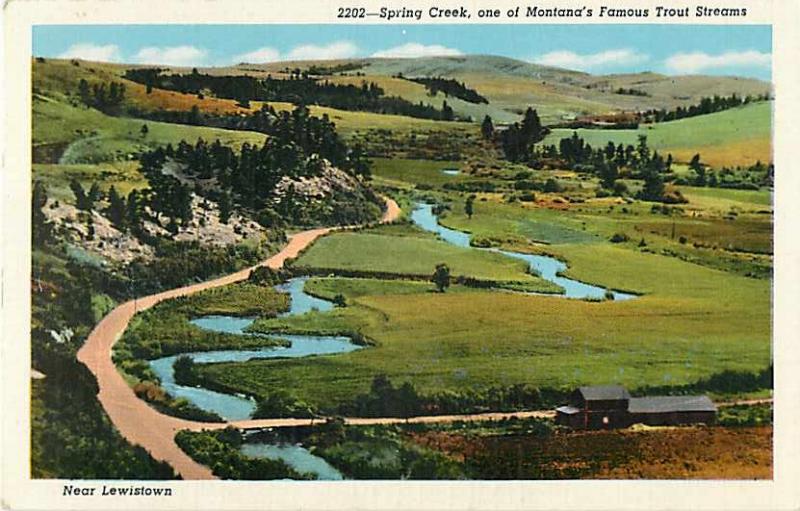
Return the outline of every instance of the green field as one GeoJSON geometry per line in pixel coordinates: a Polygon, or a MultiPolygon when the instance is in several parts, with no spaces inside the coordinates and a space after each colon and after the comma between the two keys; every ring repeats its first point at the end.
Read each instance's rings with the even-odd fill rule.
{"type": "Polygon", "coordinates": [[[608,142],[636,145],[638,135],[646,135],[649,146],[663,153],[671,152],[677,161],[688,161],[695,153],[699,153],[703,161],[715,167],[743,165],[751,165],[757,161],[768,162],[772,160],[771,152],[772,102],[759,102],[729,110],[668,122],[642,126],[638,130],[556,129],[544,139],[543,144],[558,144],[559,140],[570,136],[574,130],[589,144],[595,147],[603,147],[608,142]]]}
{"type": "Polygon", "coordinates": [[[447,183],[457,183],[469,178],[463,174],[455,175],[444,174],[443,170],[447,169],[460,170],[462,166],[460,162],[454,161],[413,160],[398,158],[373,158],[373,172],[374,176],[393,184],[404,183],[422,184],[433,186],[440,186],[447,183]]]}
{"type": "Polygon", "coordinates": [[[336,271],[399,274],[418,278],[432,275],[436,264],[447,263],[453,277],[470,277],[482,280],[523,283],[531,290],[553,292],[558,290],[555,286],[528,273],[525,263],[497,254],[458,247],[434,239],[409,236],[389,236],[365,232],[361,233],[339,233],[330,235],[318,241],[293,264],[294,268],[320,269],[336,271]]]}
{"type": "MultiPolygon", "coordinates": [[[[567,261],[569,277],[615,289],[629,290],[644,295],[632,301],[599,303],[511,293],[454,288],[444,294],[431,292],[430,284],[335,277],[309,280],[308,292],[329,298],[341,292],[349,305],[327,313],[259,321],[252,328],[257,331],[342,333],[356,331],[374,341],[376,346],[340,356],[281,361],[260,360],[245,363],[209,365],[201,369],[204,376],[229,389],[262,396],[275,388],[292,388],[298,397],[324,410],[367,391],[374,375],[385,374],[396,383],[410,381],[425,394],[519,383],[560,388],[589,384],[620,383],[634,389],[649,385],[675,385],[689,383],[726,369],[756,371],[770,364],[770,280],[742,277],[733,272],[683,261],[681,253],[660,254],[659,247],[684,247],[667,234],[647,234],[648,247],[638,247],[636,241],[616,245],[606,241],[609,233],[634,228],[645,221],[671,225],[671,219],[650,212],[647,204],[627,205],[628,213],[598,205],[581,204],[580,210],[555,211],[543,208],[478,201],[472,220],[456,209],[442,220],[443,224],[482,235],[505,238],[504,245],[522,250],[543,251],[567,261]],[[549,245],[533,245],[526,241],[534,234],[549,245]]],[[[415,272],[430,253],[420,248],[437,241],[410,236],[408,226],[380,227],[378,233],[342,233],[322,239],[300,258],[299,265],[415,272]]],[[[754,208],[763,208],[764,194],[723,191],[717,196],[706,194],[711,203],[735,199],[754,208]]],[[[746,239],[748,226],[737,219],[729,230],[710,229],[729,239],[746,239]]],[[[750,242],[771,240],[770,216],[757,226],[761,230],[750,242]]],[[[708,260],[724,268],[724,252],[708,249],[708,260]]],[[[678,231],[703,222],[689,217],[680,219],[678,231]]],[[[447,253],[445,247],[436,247],[435,256],[447,253]]]]}
{"type": "MultiPolygon", "coordinates": [[[[573,268],[570,275],[613,287],[651,293],[626,303],[596,303],[500,292],[388,294],[349,294],[350,284],[338,288],[328,281],[324,288],[344,293],[348,297],[350,315],[368,314],[374,319],[357,324],[363,334],[377,341],[377,346],[341,356],[285,361],[263,361],[205,366],[203,374],[231,388],[262,396],[272,388],[292,388],[300,398],[324,408],[367,390],[374,375],[384,373],[396,382],[411,381],[425,393],[456,389],[519,383],[564,387],[580,384],[617,382],[636,388],[645,385],[686,383],[725,369],[756,370],[770,364],[770,282],[737,277],[662,256],[642,255],[613,247],[575,246],[568,250],[573,268]],[[607,262],[601,269],[596,263],[597,258],[607,262]]],[[[324,313],[315,317],[316,324],[324,324],[324,313]]],[[[338,311],[339,329],[347,322],[338,311]]],[[[307,327],[307,321],[299,317],[296,325],[307,327]]],[[[285,318],[279,321],[284,325],[294,322],[285,318]]],[[[317,284],[308,284],[313,293],[317,284]]],[[[266,321],[264,328],[275,326],[266,321]]]]}
{"type": "Polygon", "coordinates": [[[250,132],[183,125],[108,116],[96,110],[67,104],[38,95],[33,101],[33,133],[34,155],[43,149],[39,146],[59,146],[61,155],[57,162],[65,164],[91,164],[131,160],[139,153],[169,143],[175,145],[182,140],[195,143],[198,138],[209,140],[221,139],[221,143],[238,147],[243,143],[262,144],[266,135],[250,132]],[[146,124],[149,131],[145,136],[139,131],[146,124]]]}

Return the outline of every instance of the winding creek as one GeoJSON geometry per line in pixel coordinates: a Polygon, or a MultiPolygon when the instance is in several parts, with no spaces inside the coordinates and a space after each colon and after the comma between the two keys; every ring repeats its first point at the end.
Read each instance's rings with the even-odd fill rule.
{"type": "MultiPolygon", "coordinates": [[[[190,387],[177,384],[174,379],[173,364],[178,356],[188,356],[196,363],[239,362],[255,359],[280,358],[296,358],[317,355],[328,355],[350,352],[361,348],[347,337],[334,336],[273,334],[291,342],[291,346],[196,352],[185,353],[161,358],[151,361],[150,366],[159,378],[162,386],[173,397],[186,399],[202,409],[216,413],[226,420],[238,420],[250,418],[256,407],[255,401],[247,396],[226,394],[199,387],[190,387]]],[[[276,286],[277,291],[290,293],[290,309],[280,316],[291,316],[304,314],[312,310],[327,311],[334,307],[334,303],[311,296],[303,290],[308,277],[291,278],[287,283],[276,286]]],[[[192,323],[205,330],[243,335],[262,335],[244,331],[256,319],[213,315],[193,319],[192,323]]]]}
{"type": "MultiPolygon", "coordinates": [[[[559,274],[568,268],[563,262],[551,257],[494,249],[471,248],[469,234],[442,226],[433,212],[433,204],[418,203],[411,215],[412,221],[422,229],[435,233],[444,241],[460,247],[495,251],[509,257],[525,261],[533,272],[563,288],[565,294],[556,296],[577,299],[603,299],[607,289],[566,278],[559,274]]],[[[239,350],[225,350],[185,353],[180,355],[190,357],[195,363],[240,362],[253,359],[290,358],[348,353],[362,348],[345,336],[295,335],[273,333],[281,338],[290,341],[291,345],[286,347],[269,347],[239,350]]],[[[200,387],[190,387],[177,384],[174,378],[173,364],[179,354],[152,360],[150,366],[160,380],[163,388],[175,398],[183,398],[202,409],[216,413],[225,420],[249,419],[257,407],[255,401],[248,396],[222,393],[200,387]]],[[[312,473],[319,479],[334,480],[342,479],[342,475],[323,459],[315,456],[298,444],[245,441],[241,451],[248,456],[281,459],[298,471],[312,473]]],[[[275,287],[278,291],[290,294],[290,309],[280,316],[298,316],[314,310],[328,311],[333,309],[334,303],[307,294],[303,289],[309,277],[297,277],[275,287]]],[[[210,315],[193,319],[191,323],[205,330],[242,335],[269,335],[245,332],[256,318],[210,315]]],[[[635,298],[632,294],[613,292],[614,301],[635,298]]]]}
{"type": "MultiPolygon", "coordinates": [[[[433,212],[433,204],[418,203],[411,214],[411,219],[416,225],[425,230],[436,234],[445,242],[464,248],[473,248],[477,250],[485,250],[497,252],[506,256],[526,262],[533,273],[559,286],[564,289],[564,295],[553,295],[576,299],[603,299],[606,294],[606,289],[562,276],[561,273],[567,269],[567,265],[557,259],[547,256],[529,254],[497,249],[486,249],[471,247],[470,242],[471,236],[467,233],[442,226],[433,212]]],[[[628,300],[636,297],[636,295],[616,291],[612,291],[614,300],[628,300]]]]}
{"type": "MultiPolygon", "coordinates": [[[[191,357],[195,363],[238,362],[254,359],[277,358],[295,358],[316,355],[328,355],[350,352],[361,348],[347,337],[331,336],[274,334],[291,342],[289,347],[270,347],[241,350],[227,350],[185,353],[180,355],[191,357]]],[[[248,396],[222,393],[200,387],[189,387],[175,383],[173,365],[179,354],[150,361],[150,366],[161,381],[161,386],[174,398],[184,398],[200,408],[214,412],[225,420],[237,420],[250,418],[256,407],[256,402],[248,396]]],[[[246,456],[280,459],[299,472],[313,473],[318,479],[339,480],[344,477],[323,459],[313,455],[301,445],[254,442],[245,442],[240,449],[246,456]]],[[[275,287],[279,291],[288,293],[290,297],[290,309],[280,316],[302,315],[313,310],[328,311],[334,307],[334,303],[306,294],[303,288],[309,277],[298,277],[275,287]]],[[[256,319],[216,315],[198,317],[191,321],[195,326],[211,331],[245,335],[265,335],[249,333],[244,330],[256,319]]]]}

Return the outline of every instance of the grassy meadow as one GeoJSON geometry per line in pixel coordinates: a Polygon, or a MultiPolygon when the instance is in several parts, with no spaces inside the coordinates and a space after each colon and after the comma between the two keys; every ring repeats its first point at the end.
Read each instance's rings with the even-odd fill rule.
{"type": "Polygon", "coordinates": [[[148,121],[106,115],[96,110],[73,105],[43,96],[36,96],[33,102],[33,131],[34,155],[43,150],[41,146],[58,146],[62,151],[56,161],[43,161],[41,163],[92,164],[130,160],[141,151],[151,150],[161,145],[171,144],[175,145],[182,140],[194,142],[199,138],[210,140],[220,139],[222,143],[238,147],[243,143],[262,144],[266,136],[258,133],[148,121]],[[142,125],[148,126],[148,134],[141,134],[142,125]]]}
{"type": "MultiPolygon", "coordinates": [[[[492,178],[499,183],[507,171],[497,170],[497,177],[480,178],[474,175],[445,176],[443,168],[460,168],[457,161],[375,159],[375,174],[380,183],[406,190],[398,196],[407,210],[420,196],[409,190],[422,184],[433,189],[424,193],[450,208],[441,217],[442,225],[472,233],[473,239],[486,239],[505,248],[554,256],[568,263],[567,276],[592,284],[642,295],[628,302],[590,302],[457,286],[445,293],[434,293],[430,283],[329,277],[312,279],[307,284],[307,291],[331,299],[337,293],[346,296],[347,307],[299,317],[258,320],[252,328],[261,331],[344,333],[358,331],[376,344],[358,352],[303,360],[213,364],[200,369],[205,377],[230,390],[265,396],[273,388],[292,388],[299,398],[324,409],[367,391],[374,375],[385,374],[396,384],[411,381],[422,393],[524,383],[543,387],[567,388],[586,384],[620,383],[634,389],[648,385],[683,385],[726,369],[758,371],[771,363],[771,192],[682,187],[690,203],[667,209],[653,208],[653,203],[593,198],[580,190],[587,185],[566,172],[542,171],[542,175],[558,177],[569,189],[562,193],[537,193],[536,202],[506,202],[502,193],[478,193],[473,216],[468,218],[462,209],[466,195],[441,189],[446,182],[492,178]],[[585,200],[559,203],[554,200],[565,193],[584,193],[585,200]],[[609,241],[616,233],[627,241],[613,243],[609,241]]],[[[428,275],[436,262],[447,262],[454,273],[499,280],[519,279],[525,268],[476,249],[461,249],[432,238],[405,223],[361,232],[337,233],[319,240],[294,263],[294,268],[428,275]]]]}
{"type": "MultiPolygon", "coordinates": [[[[307,285],[309,292],[328,297],[341,293],[346,297],[349,307],[303,317],[259,321],[254,327],[262,331],[358,331],[375,341],[376,346],[341,356],[287,361],[254,361],[243,364],[210,365],[202,369],[205,376],[230,388],[261,395],[276,387],[292,387],[301,398],[320,406],[345,401],[353,395],[366,391],[374,374],[387,374],[394,382],[411,381],[426,394],[472,386],[521,383],[558,387],[616,382],[635,388],[647,385],[671,385],[691,382],[724,369],[755,371],[770,363],[770,280],[749,278],[637,247],[635,243],[614,245],[604,235],[619,228],[618,211],[601,221],[608,209],[573,214],[530,206],[506,205],[488,201],[476,203],[476,215],[470,220],[454,209],[442,222],[454,228],[467,228],[475,234],[511,235],[511,248],[543,251],[569,262],[568,276],[587,282],[643,294],[633,301],[597,303],[492,291],[432,293],[430,285],[359,279],[324,278],[311,280],[307,285]],[[520,246],[537,228],[536,235],[550,244],[520,246]]],[[[348,244],[316,244],[298,262],[309,259],[362,267],[377,264],[369,251],[351,240],[348,244]]],[[[732,194],[756,208],[763,207],[761,194],[732,194]]],[[[406,263],[392,247],[394,266],[406,263]]],[[[375,236],[349,233],[340,236],[375,236]]]]}
{"type": "Polygon", "coordinates": [[[773,102],[758,102],[725,111],[667,122],[641,126],[636,130],[556,129],[544,139],[543,144],[558,144],[560,139],[571,136],[573,131],[594,147],[603,147],[609,141],[635,146],[639,135],[646,135],[649,146],[664,154],[672,153],[676,161],[689,161],[693,155],[699,153],[703,162],[717,168],[725,166],[749,166],[759,160],[763,162],[772,162],[771,131],[773,102]]]}

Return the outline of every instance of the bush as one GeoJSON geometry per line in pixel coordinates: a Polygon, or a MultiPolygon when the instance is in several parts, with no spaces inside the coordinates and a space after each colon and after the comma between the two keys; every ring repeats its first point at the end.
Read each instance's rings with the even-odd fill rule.
{"type": "Polygon", "coordinates": [[[629,237],[627,234],[621,233],[615,233],[610,239],[609,241],[613,243],[620,243],[629,241],[629,237]]]}
{"type": "Polygon", "coordinates": [[[312,406],[298,399],[287,391],[280,389],[271,393],[264,399],[259,402],[255,411],[252,417],[258,419],[269,418],[311,418],[315,416],[315,411],[312,406]]]}
{"type": "Polygon", "coordinates": [[[628,187],[624,182],[620,181],[616,181],[614,185],[614,194],[618,196],[623,196],[629,193],[629,191],[628,187]]]}
{"type": "Polygon", "coordinates": [[[217,431],[190,432],[185,430],[180,431],[175,435],[175,440],[179,447],[193,459],[210,467],[215,475],[223,479],[246,480],[294,479],[312,479],[312,475],[299,473],[287,465],[284,461],[261,458],[250,458],[241,453],[239,449],[243,440],[240,432],[232,427],[217,431]]]}
{"type": "Polygon", "coordinates": [[[735,427],[748,426],[756,426],[772,424],[773,420],[773,412],[771,404],[758,404],[756,405],[738,405],[721,407],[718,414],[717,424],[723,426],[735,427]]]}
{"type": "Polygon", "coordinates": [[[561,184],[553,178],[549,178],[545,183],[543,191],[549,193],[558,193],[564,190],[561,184]]]}
{"type": "Polygon", "coordinates": [[[260,266],[251,270],[251,271],[248,277],[248,282],[263,286],[274,286],[286,282],[291,276],[290,272],[283,268],[276,269],[266,266],[260,266]]]}

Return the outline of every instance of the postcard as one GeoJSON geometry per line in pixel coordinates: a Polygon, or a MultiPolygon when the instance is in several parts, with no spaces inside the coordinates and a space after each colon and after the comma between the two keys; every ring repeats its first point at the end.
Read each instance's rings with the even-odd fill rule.
{"type": "Polygon", "coordinates": [[[39,1],[6,3],[6,128],[3,182],[3,507],[24,509],[796,509],[798,366],[796,303],[797,243],[792,236],[798,175],[791,169],[797,101],[797,7],[784,2],[631,2],[614,6],[598,2],[311,2],[167,2],[39,1]]]}

